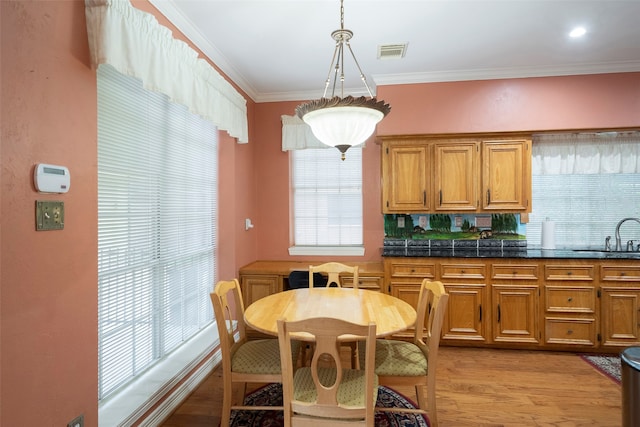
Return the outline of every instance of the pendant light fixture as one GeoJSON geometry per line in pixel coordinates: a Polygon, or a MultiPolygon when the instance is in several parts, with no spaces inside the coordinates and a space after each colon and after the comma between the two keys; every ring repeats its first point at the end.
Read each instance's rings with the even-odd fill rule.
{"type": "Polygon", "coordinates": [[[350,41],[354,32],[344,28],[344,11],[343,0],[340,0],[340,29],[332,32],[331,36],[336,42],[334,52],[324,90],[323,97],[300,105],[296,108],[296,115],[309,125],[316,138],[326,145],[335,147],[342,153],[341,158],[345,160],[345,153],[350,147],[362,144],[372,135],[376,126],[390,111],[390,106],[382,101],[378,101],[372,94],[365,77],[350,46],[350,41]],[[358,69],[362,81],[369,95],[369,99],[363,96],[356,98],[350,96],[344,97],[344,58],[345,50],[349,51],[358,69]],[[333,79],[331,98],[327,98],[327,91],[333,79]],[[340,79],[339,87],[340,95],[336,95],[336,88],[340,79]]]}

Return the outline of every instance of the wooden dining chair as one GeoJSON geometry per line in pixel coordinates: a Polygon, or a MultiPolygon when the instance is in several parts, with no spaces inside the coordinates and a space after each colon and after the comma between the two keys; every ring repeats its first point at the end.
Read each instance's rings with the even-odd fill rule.
{"type": "MultiPolygon", "coordinates": [[[[216,284],[214,291],[210,294],[219,335],[222,359],[223,401],[220,427],[228,427],[232,410],[282,410],[282,406],[277,407],[273,406],[264,407],[243,405],[243,401],[246,391],[246,383],[280,383],[282,379],[281,362],[278,339],[247,340],[246,327],[244,320],[244,306],[240,286],[237,278],[229,281],[221,281],[216,284]],[[241,384],[236,389],[234,394],[234,384],[241,384]]],[[[295,342],[291,344],[289,356],[293,364],[299,353],[299,343],[295,342]]]]}
{"type": "Polygon", "coordinates": [[[313,287],[314,285],[314,274],[320,273],[327,276],[326,286],[330,286],[335,283],[336,287],[342,287],[340,279],[340,273],[350,273],[353,277],[353,288],[358,289],[359,281],[359,275],[358,266],[350,266],[335,262],[329,262],[319,265],[313,266],[309,265],[309,287],[313,287]]]}
{"type": "Polygon", "coordinates": [[[374,409],[377,398],[378,381],[374,371],[374,363],[376,336],[376,324],[360,325],[333,318],[310,318],[304,320],[288,322],[283,319],[277,321],[280,355],[292,352],[293,334],[303,332],[310,334],[314,340],[316,347],[310,366],[300,367],[294,372],[294,366],[289,358],[281,357],[283,384],[284,427],[345,426],[360,425],[374,427],[374,409]],[[363,340],[364,354],[364,369],[351,369],[342,365],[340,354],[340,337],[347,334],[363,340]]]}
{"type": "MultiPolygon", "coordinates": [[[[338,287],[342,287],[340,279],[340,273],[346,273],[351,274],[353,278],[353,282],[352,286],[355,290],[359,288],[359,270],[358,266],[350,266],[336,262],[330,262],[315,266],[309,266],[309,287],[314,287],[314,281],[318,274],[325,275],[327,276],[326,285],[328,287],[334,284],[338,287]]],[[[351,347],[351,364],[352,368],[359,368],[358,343],[353,341],[343,343],[343,345],[351,347]]]]}
{"type": "MultiPolygon", "coordinates": [[[[415,386],[419,408],[427,413],[432,427],[437,427],[436,392],[435,394],[437,357],[442,326],[449,295],[446,292],[444,286],[441,282],[424,279],[421,285],[417,309],[417,317],[414,336],[410,342],[406,341],[389,339],[378,339],[376,343],[375,372],[378,376],[380,385],[392,387],[397,386],[415,386]]],[[[385,411],[406,412],[401,409],[391,409],[385,408],[385,411]]]]}

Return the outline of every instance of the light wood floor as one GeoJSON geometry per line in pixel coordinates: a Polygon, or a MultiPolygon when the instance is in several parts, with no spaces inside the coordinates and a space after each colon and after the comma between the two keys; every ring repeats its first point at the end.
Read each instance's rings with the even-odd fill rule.
{"type": "MultiPolygon", "coordinates": [[[[601,374],[575,354],[531,351],[441,347],[438,365],[437,392],[439,423],[441,427],[485,426],[596,426],[600,427],[621,426],[621,387],[609,378],[601,374]]],[[[220,370],[216,369],[202,384],[164,423],[162,427],[215,427],[219,426],[222,395],[220,370]]],[[[415,392],[410,388],[396,390],[415,401],[415,392]]]]}

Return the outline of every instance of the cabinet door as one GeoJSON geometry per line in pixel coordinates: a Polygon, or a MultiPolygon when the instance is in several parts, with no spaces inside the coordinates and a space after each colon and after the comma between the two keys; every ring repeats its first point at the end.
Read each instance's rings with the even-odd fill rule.
{"type": "Polygon", "coordinates": [[[426,212],[430,210],[429,200],[430,194],[429,182],[430,183],[428,166],[429,162],[429,146],[425,144],[420,144],[416,142],[416,144],[392,145],[384,144],[383,149],[382,169],[383,207],[383,213],[389,213],[426,212]]]}
{"type": "Polygon", "coordinates": [[[259,299],[278,292],[282,290],[280,283],[279,276],[275,275],[243,275],[241,278],[241,287],[245,308],[255,301],[259,299]]]}
{"type": "Polygon", "coordinates": [[[640,305],[640,289],[637,288],[633,289],[603,287],[601,295],[602,299],[601,304],[601,317],[602,339],[601,345],[606,346],[623,347],[640,344],[640,321],[639,317],[640,305]]]}
{"type": "Polygon", "coordinates": [[[529,343],[539,343],[538,296],[538,286],[531,286],[492,285],[492,299],[494,311],[493,334],[493,338],[495,342],[529,343]]]}
{"type": "MultiPolygon", "coordinates": [[[[408,303],[415,309],[417,308],[419,298],[421,283],[397,283],[391,282],[389,287],[391,295],[408,303]]],[[[414,337],[415,332],[415,328],[413,327],[394,335],[395,338],[406,339],[410,339],[414,337]]]]}
{"type": "Polygon", "coordinates": [[[486,316],[484,305],[486,289],[485,285],[475,284],[456,284],[454,285],[445,285],[449,298],[442,330],[442,340],[447,341],[464,341],[487,342],[486,320],[482,317],[486,316]]]}
{"type": "Polygon", "coordinates": [[[479,148],[478,142],[464,142],[434,144],[434,167],[435,171],[434,182],[434,207],[436,211],[475,211],[478,207],[478,194],[479,182],[478,178],[479,148]]]}
{"type": "Polygon", "coordinates": [[[483,159],[482,188],[482,209],[490,211],[516,211],[531,212],[531,184],[530,167],[531,161],[531,145],[530,140],[502,140],[500,141],[483,141],[483,159]]]}

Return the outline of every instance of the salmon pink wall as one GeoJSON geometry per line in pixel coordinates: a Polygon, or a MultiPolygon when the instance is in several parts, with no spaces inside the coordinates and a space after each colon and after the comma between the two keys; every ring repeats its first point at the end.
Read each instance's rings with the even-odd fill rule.
{"type": "Polygon", "coordinates": [[[307,260],[358,260],[363,261],[380,259],[382,239],[384,235],[383,219],[380,214],[381,194],[379,190],[380,168],[380,148],[371,137],[363,151],[363,189],[364,233],[365,255],[361,257],[289,257],[290,237],[289,154],[281,150],[282,126],[281,115],[293,115],[298,102],[257,103],[255,124],[256,134],[256,167],[257,179],[256,198],[258,206],[258,216],[255,229],[258,234],[257,258],[268,260],[302,259],[307,260]]]}
{"type": "Polygon", "coordinates": [[[392,111],[378,126],[378,135],[512,131],[535,131],[552,130],[636,127],[640,125],[640,73],[613,74],[477,81],[386,86],[378,87],[377,96],[391,104],[392,111]]]}
{"type": "MultiPolygon", "coordinates": [[[[385,135],[564,130],[573,129],[640,128],[640,73],[624,73],[562,77],[495,80],[383,86],[377,88],[378,99],[383,99],[391,105],[391,112],[377,127],[377,136],[385,135]]],[[[290,236],[288,154],[281,151],[281,114],[292,115],[299,102],[262,103],[256,106],[257,152],[257,195],[259,215],[258,240],[258,259],[301,259],[289,256],[290,236]]],[[[363,152],[365,257],[343,259],[379,260],[384,233],[381,209],[380,164],[380,146],[371,138],[363,152]]],[[[304,257],[303,259],[327,259],[319,257],[304,257]]]]}
{"type": "MultiPolygon", "coordinates": [[[[0,220],[0,426],[64,426],[79,414],[84,414],[86,427],[98,426],[97,375],[97,100],[96,75],[89,62],[84,0],[53,0],[49,1],[3,0],[0,4],[1,75],[0,220]],[[34,165],[41,162],[68,166],[71,174],[71,188],[67,194],[55,195],[36,193],[32,178],[34,165]],[[65,203],[65,225],[62,231],[35,231],[35,200],[57,200],[65,203]]],[[[235,278],[239,266],[256,259],[256,235],[244,232],[243,217],[254,217],[255,203],[252,196],[257,180],[253,165],[255,144],[239,145],[224,132],[220,132],[220,174],[218,278],[235,278]]],[[[183,37],[146,1],[135,1],[134,6],[152,13],[178,37],[183,37]]],[[[248,100],[249,136],[253,139],[253,102],[248,100]]]]}
{"type": "Polygon", "coordinates": [[[2,169],[1,204],[2,237],[0,249],[1,263],[1,399],[2,410],[0,424],[4,426],[37,425],[64,425],[83,412],[88,426],[97,424],[97,200],[97,138],[95,74],[90,68],[83,2],[48,2],[4,1],[0,4],[2,40],[2,169]],[[39,162],[66,165],[72,174],[69,193],[58,195],[40,194],[35,191],[32,178],[34,165],[39,162]],[[55,200],[64,202],[65,214],[64,230],[35,232],[35,200],[55,200]]]}

